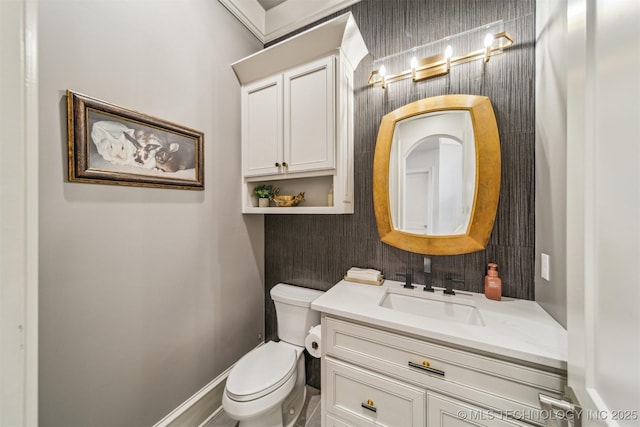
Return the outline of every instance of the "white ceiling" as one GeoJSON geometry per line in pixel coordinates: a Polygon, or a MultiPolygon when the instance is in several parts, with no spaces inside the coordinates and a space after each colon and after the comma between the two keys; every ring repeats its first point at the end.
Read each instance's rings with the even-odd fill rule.
{"type": "Polygon", "coordinates": [[[307,0],[218,0],[255,35],[263,44],[276,39],[315,21],[356,3],[361,0],[317,0],[313,1],[307,0]]]}
{"type": "Polygon", "coordinates": [[[287,0],[257,0],[258,2],[263,8],[266,11],[282,3],[287,0]]]}

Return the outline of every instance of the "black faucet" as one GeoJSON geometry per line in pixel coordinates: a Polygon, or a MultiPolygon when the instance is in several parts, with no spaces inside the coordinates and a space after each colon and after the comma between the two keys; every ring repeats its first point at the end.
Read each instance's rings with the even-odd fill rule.
{"type": "Polygon", "coordinates": [[[403,287],[407,289],[412,289],[416,287],[412,285],[412,276],[411,272],[406,272],[408,273],[396,273],[397,275],[402,276],[405,278],[405,283],[403,287]]]}
{"type": "Polygon", "coordinates": [[[424,286],[423,290],[429,292],[434,292],[434,288],[432,287],[431,266],[431,259],[428,257],[424,257],[424,286]]]}
{"type": "Polygon", "coordinates": [[[434,288],[432,287],[432,283],[431,274],[429,273],[425,273],[424,278],[424,289],[422,290],[429,292],[434,292],[434,288]]]}
{"type": "Polygon", "coordinates": [[[443,292],[443,293],[449,295],[455,295],[455,291],[453,289],[454,284],[457,283],[462,283],[464,286],[464,280],[462,279],[455,279],[449,277],[449,278],[445,279],[445,288],[443,292]]]}

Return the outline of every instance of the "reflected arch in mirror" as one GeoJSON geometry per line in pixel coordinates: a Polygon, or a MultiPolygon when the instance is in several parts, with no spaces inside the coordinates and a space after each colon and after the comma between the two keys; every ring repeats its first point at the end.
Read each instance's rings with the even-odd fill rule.
{"type": "Polygon", "coordinates": [[[487,97],[468,95],[446,95],[420,100],[406,105],[384,116],[381,123],[376,144],[373,173],[374,207],[379,234],[383,242],[410,252],[433,255],[450,255],[474,252],[485,248],[492,230],[497,209],[500,185],[500,144],[496,120],[490,101],[487,97]]]}
{"type": "Polygon", "coordinates": [[[425,114],[397,122],[394,133],[389,166],[389,196],[393,229],[421,235],[455,235],[464,233],[468,228],[473,202],[475,182],[475,146],[469,113],[465,111],[450,111],[443,113],[425,114]],[[457,135],[449,133],[434,133],[435,130],[446,131],[442,124],[460,129],[457,135]],[[431,132],[425,132],[426,128],[431,128],[431,132]],[[413,132],[418,127],[420,132],[413,132]],[[431,126],[425,122],[431,121],[431,126]]]}

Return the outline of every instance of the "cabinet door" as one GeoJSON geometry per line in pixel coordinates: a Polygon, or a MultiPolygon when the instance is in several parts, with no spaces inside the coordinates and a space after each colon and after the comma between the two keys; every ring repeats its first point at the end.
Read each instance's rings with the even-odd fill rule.
{"type": "Polygon", "coordinates": [[[284,157],[287,164],[284,172],[297,172],[330,169],[335,168],[335,86],[334,57],[330,57],[296,68],[284,73],[284,157]]]}
{"type": "MultiPolygon", "coordinates": [[[[427,427],[477,427],[481,426],[492,427],[523,427],[528,425],[509,417],[510,414],[491,411],[474,406],[466,404],[455,399],[430,392],[427,393],[427,427]]],[[[519,415],[525,417],[528,415],[523,412],[519,415]]]]}
{"type": "Polygon", "coordinates": [[[282,143],[283,138],[282,115],[282,75],[279,75],[262,80],[243,87],[242,92],[242,167],[244,176],[260,176],[281,173],[282,169],[281,164],[283,160],[282,143]]]}

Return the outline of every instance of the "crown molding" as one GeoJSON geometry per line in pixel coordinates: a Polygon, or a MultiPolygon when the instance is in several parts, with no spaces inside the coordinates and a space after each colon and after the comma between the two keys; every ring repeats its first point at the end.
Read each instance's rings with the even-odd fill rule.
{"type": "Polygon", "coordinates": [[[368,50],[351,12],[348,12],[293,36],[238,61],[231,65],[242,85],[258,80],[322,57],[340,52],[340,56],[355,70],[362,58],[368,54],[368,50]]]}
{"type": "Polygon", "coordinates": [[[219,0],[254,36],[264,44],[274,40],[326,16],[345,8],[361,0],[326,0],[320,1],[298,0],[288,0],[266,11],[262,7],[257,0],[219,0]]]}

